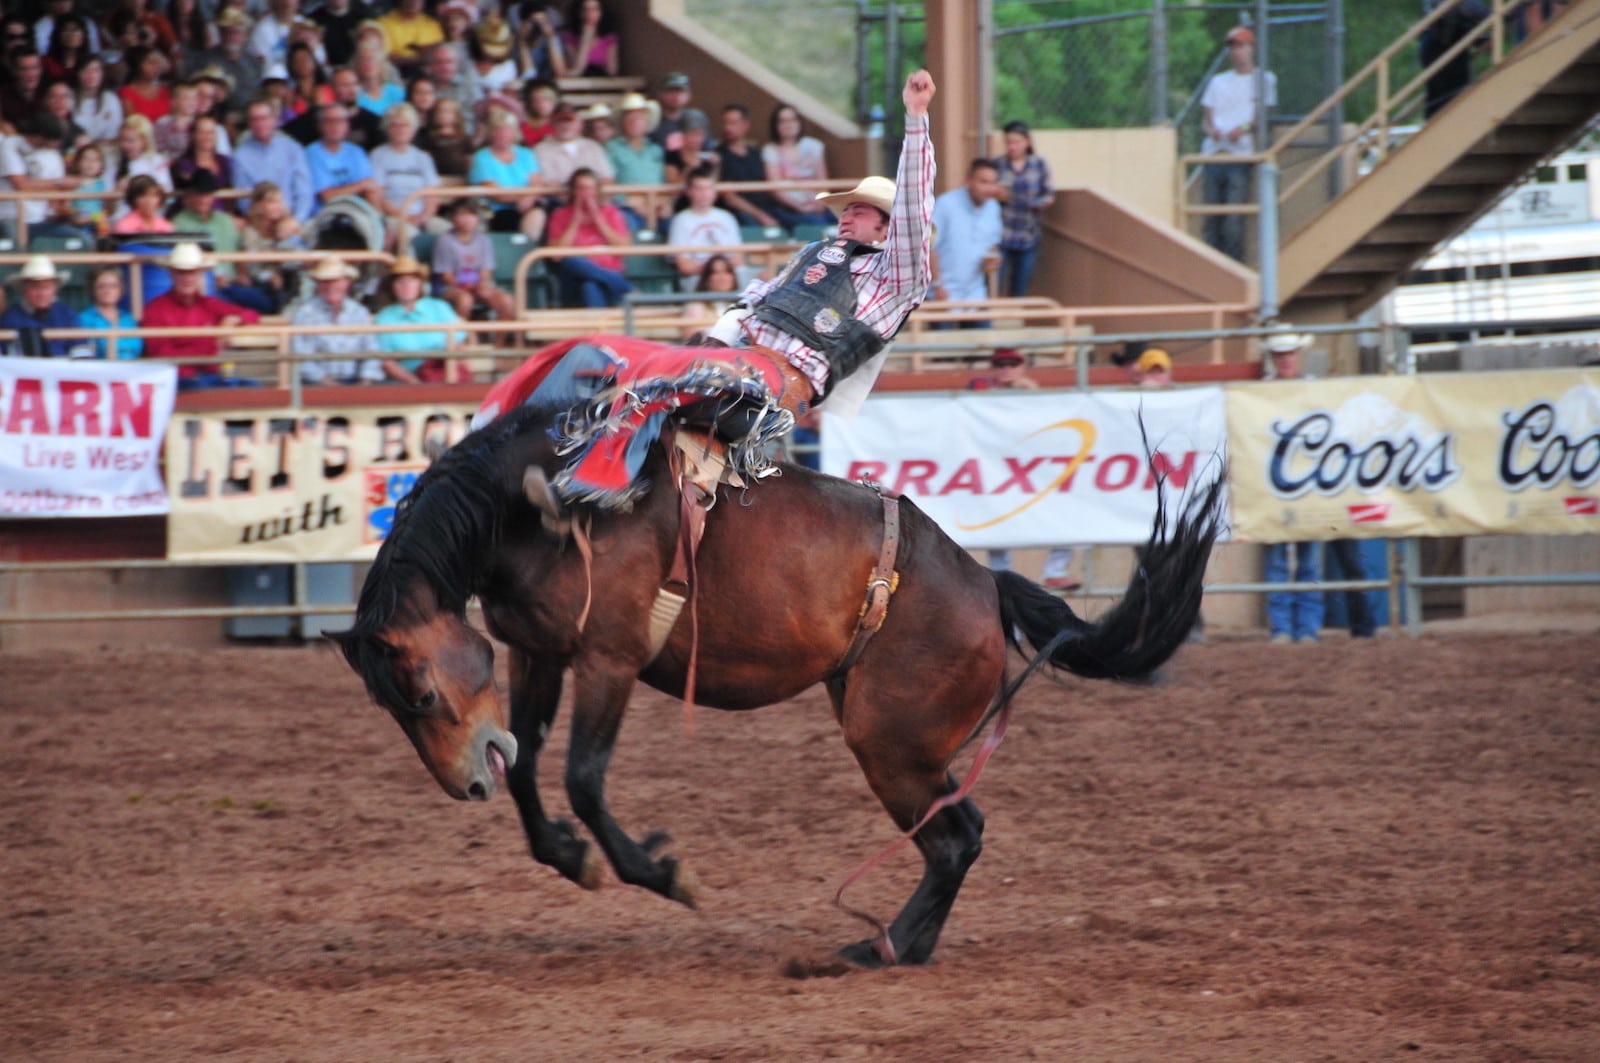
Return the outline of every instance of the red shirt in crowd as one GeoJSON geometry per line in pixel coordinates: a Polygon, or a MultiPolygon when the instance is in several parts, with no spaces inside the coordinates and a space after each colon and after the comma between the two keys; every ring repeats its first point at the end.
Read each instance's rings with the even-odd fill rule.
{"type": "MultiPolygon", "coordinates": [[[[174,293],[169,291],[153,300],[146,306],[141,326],[146,328],[199,327],[215,328],[228,316],[236,316],[245,324],[257,323],[260,318],[256,311],[234,305],[218,298],[203,295],[188,303],[180,301],[174,293]]],[[[215,356],[219,344],[215,336],[149,338],[145,340],[145,357],[175,358],[184,357],[215,356]]],[[[190,377],[200,372],[217,373],[218,365],[185,364],[178,367],[179,377],[190,377]]]]}
{"type": "MultiPolygon", "coordinates": [[[[552,246],[558,244],[563,236],[574,223],[575,210],[569,203],[555,209],[548,222],[547,241],[552,246]]],[[[610,243],[594,223],[586,223],[579,227],[571,246],[580,247],[608,247],[610,243]]],[[[625,220],[616,206],[606,202],[601,209],[607,224],[616,230],[624,232],[629,231],[625,220]]],[[[586,256],[596,265],[606,269],[622,271],[624,266],[621,256],[607,254],[586,256]]]]}

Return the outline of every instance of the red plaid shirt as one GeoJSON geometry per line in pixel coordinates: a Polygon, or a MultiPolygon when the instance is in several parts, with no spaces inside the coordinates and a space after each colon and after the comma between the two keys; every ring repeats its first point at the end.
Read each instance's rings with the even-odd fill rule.
{"type": "MultiPolygon", "coordinates": [[[[855,317],[887,340],[924,298],[931,282],[930,241],[935,163],[927,116],[909,116],[897,174],[897,191],[882,253],[858,256],[851,261],[851,273],[858,297],[855,317]]],[[[744,322],[752,341],[782,354],[822,392],[830,369],[825,357],[796,338],[753,317],[744,322]]],[[[775,280],[753,282],[742,295],[742,302],[752,307],[760,303],[782,280],[782,274],[775,280]]]]}

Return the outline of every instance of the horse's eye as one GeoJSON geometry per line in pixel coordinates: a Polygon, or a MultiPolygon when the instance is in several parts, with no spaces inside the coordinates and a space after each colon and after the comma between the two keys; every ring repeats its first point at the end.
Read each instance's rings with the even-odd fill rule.
{"type": "Polygon", "coordinates": [[[416,703],[416,708],[420,711],[426,712],[432,709],[437,700],[437,691],[429,689],[416,703]]]}

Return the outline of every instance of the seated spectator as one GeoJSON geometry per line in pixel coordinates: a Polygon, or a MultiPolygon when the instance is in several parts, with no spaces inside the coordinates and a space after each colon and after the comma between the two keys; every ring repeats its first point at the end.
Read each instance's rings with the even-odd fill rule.
{"type": "MultiPolygon", "coordinates": [[[[649,137],[659,120],[659,105],[634,91],[624,96],[619,105],[621,134],[604,145],[607,156],[612,165],[617,183],[624,185],[659,185],[664,183],[664,149],[649,137]]],[[[639,194],[618,203],[634,229],[655,226],[670,216],[670,204],[662,200],[657,200],[653,213],[646,197],[639,194]]]]}
{"type": "MultiPolygon", "coordinates": [[[[769,125],[769,143],[761,150],[768,181],[793,181],[822,180],[828,177],[824,146],[816,139],[805,134],[803,122],[797,110],[790,105],[780,105],[772,113],[769,125]]],[[[835,218],[813,189],[777,190],[772,212],[789,230],[801,225],[831,225],[835,218]]]]}
{"type": "Polygon", "coordinates": [[[386,57],[375,45],[365,44],[356,51],[352,68],[357,80],[357,103],[364,110],[379,118],[384,118],[393,106],[405,101],[405,90],[398,81],[387,78],[384,70],[386,57]]]}
{"type": "Polygon", "coordinates": [[[216,18],[219,41],[217,46],[201,53],[187,55],[183,67],[184,75],[192,77],[208,72],[221,79],[227,88],[224,110],[230,114],[243,114],[262,78],[265,68],[261,61],[249,52],[247,45],[252,24],[248,15],[236,7],[225,7],[216,18]]]}
{"type": "MultiPolygon", "coordinates": [[[[20,135],[0,138],[0,187],[26,193],[70,190],[79,186],[79,179],[67,175],[65,161],[56,146],[62,131],[59,120],[43,112],[32,115],[22,123],[20,135]]],[[[31,234],[48,232],[63,235],[83,235],[73,221],[72,202],[67,200],[30,199],[25,201],[0,201],[0,233],[13,237],[18,235],[18,210],[26,221],[31,234]]]]}
{"type": "Polygon", "coordinates": [[[76,122],[75,111],[76,99],[71,85],[64,81],[53,81],[45,87],[42,97],[42,110],[57,118],[64,131],[62,137],[57,146],[62,152],[67,154],[92,141],[86,131],[76,122]]]}
{"type": "Polygon", "coordinates": [[[704,112],[690,106],[691,88],[689,76],[677,71],[664,76],[657,91],[661,107],[661,118],[651,137],[667,152],[680,150],[682,141],[681,132],[691,116],[698,115],[703,122],[706,118],[704,112]]]}
{"type": "MultiPolygon", "coordinates": [[[[723,182],[763,182],[767,180],[765,163],[760,148],[748,139],[751,123],[748,108],[739,103],[729,103],[721,111],[721,139],[715,150],[718,157],[718,179],[723,182]]],[[[758,192],[740,193],[723,190],[719,205],[733,213],[743,225],[758,225],[771,228],[780,226],[780,222],[770,211],[772,200],[771,194],[758,192]]]]}
{"type": "MultiPolygon", "coordinates": [[[[709,121],[702,112],[695,111],[686,117],[679,135],[679,146],[676,150],[669,149],[664,158],[664,166],[667,182],[671,184],[681,184],[687,180],[689,174],[703,168],[708,168],[715,172],[720,162],[719,155],[708,146],[709,136],[709,121]]],[[[681,201],[676,207],[682,208],[681,201]]]]}
{"type": "MultiPolygon", "coordinates": [[[[718,195],[715,173],[708,169],[699,169],[690,174],[686,188],[688,206],[673,216],[667,234],[667,244],[677,246],[733,246],[743,242],[739,222],[731,213],[716,206],[718,195]]],[[[710,252],[700,253],[679,253],[676,257],[676,264],[680,277],[680,289],[688,290],[689,278],[697,278],[711,256],[710,252]]],[[[743,264],[743,255],[729,254],[729,258],[736,268],[743,264]]]]}
{"type": "Polygon", "coordinates": [[[118,235],[151,234],[166,234],[174,231],[174,225],[162,213],[166,197],[166,193],[153,177],[142,174],[134,177],[129,181],[124,194],[124,200],[127,210],[113,225],[111,231],[118,235]]]}
{"type": "Polygon", "coordinates": [[[534,150],[544,182],[551,187],[566,186],[577,171],[587,169],[607,182],[615,179],[610,162],[602,146],[582,136],[581,120],[577,110],[570,102],[560,102],[552,118],[554,133],[540,142],[534,150]]]}
{"type": "Polygon", "coordinates": [[[328,62],[335,66],[343,66],[350,63],[356,52],[356,31],[361,24],[371,17],[372,12],[366,5],[355,0],[323,0],[307,16],[321,28],[323,42],[328,62]]]}
{"type": "Polygon", "coordinates": [[[322,107],[319,112],[321,139],[304,150],[311,179],[312,192],[320,204],[325,205],[342,197],[360,197],[373,201],[382,198],[367,153],[346,139],[350,124],[350,110],[341,104],[333,103],[322,107]]]}
{"type": "Polygon", "coordinates": [[[475,0],[445,0],[435,8],[435,17],[439,20],[444,39],[442,44],[433,47],[446,47],[455,55],[457,69],[465,69],[470,62],[467,42],[478,19],[479,11],[475,0]]]}
{"type": "MultiPolygon", "coordinates": [[[[253,187],[246,222],[241,233],[242,250],[253,252],[273,251],[280,252],[303,251],[306,246],[301,234],[302,226],[290,210],[282,190],[271,181],[263,181],[253,187]]],[[[299,270],[294,264],[258,263],[244,267],[242,280],[263,291],[279,309],[295,297],[299,270]]]]}
{"type": "Polygon", "coordinates": [[[438,21],[424,11],[424,0],[399,0],[395,8],[375,21],[386,35],[391,60],[404,71],[408,68],[414,71],[420,67],[426,49],[444,41],[443,30],[438,21]]]}
{"type": "Polygon", "coordinates": [[[391,107],[385,119],[389,139],[370,154],[371,166],[380,191],[379,208],[385,215],[392,231],[398,234],[399,246],[408,246],[417,229],[427,227],[437,216],[438,200],[425,197],[414,200],[406,207],[407,198],[414,193],[439,186],[440,180],[433,158],[413,144],[418,124],[416,111],[409,104],[399,103],[391,107]]]}
{"type": "Polygon", "coordinates": [[[71,173],[79,182],[77,190],[86,194],[84,198],[72,200],[70,221],[73,226],[86,232],[102,233],[107,231],[112,199],[97,197],[89,193],[111,193],[113,186],[106,169],[104,152],[99,144],[92,142],[77,150],[71,161],[71,173]]]}
{"type": "Polygon", "coordinates": [[[130,76],[119,93],[126,115],[140,115],[153,124],[171,111],[171,91],[166,79],[170,66],[167,56],[157,48],[142,46],[131,53],[128,60],[130,76]]]}
{"type": "MultiPolygon", "coordinates": [[[[505,110],[495,110],[489,121],[488,144],[474,154],[467,184],[511,188],[539,188],[540,165],[533,151],[517,143],[519,125],[515,116],[505,110]]],[[[538,195],[532,193],[510,200],[492,201],[489,229],[498,232],[522,232],[537,242],[544,232],[546,217],[538,202],[538,195]]]]}
{"type": "MultiPolygon", "coordinates": [[[[93,270],[90,277],[91,305],[79,314],[79,325],[84,328],[102,329],[135,330],[139,327],[138,322],[122,305],[124,290],[121,266],[100,266],[93,270]]],[[[120,335],[116,340],[116,360],[138,359],[143,353],[143,340],[135,335],[120,335]]],[[[95,358],[107,359],[108,340],[96,340],[95,344],[95,358]]]]}
{"type": "Polygon", "coordinates": [[[80,69],[77,80],[77,100],[74,112],[74,121],[97,143],[108,143],[117,139],[125,113],[118,95],[105,87],[106,69],[104,60],[97,56],[91,56],[80,69]]]}
{"type": "Polygon", "coordinates": [[[704,336],[705,330],[730,309],[741,291],[737,271],[728,255],[714,254],[707,258],[696,280],[693,291],[725,296],[719,299],[696,300],[683,304],[684,338],[692,342],[704,336]]]}
{"type": "MultiPolygon", "coordinates": [[[[351,385],[383,382],[385,375],[381,361],[374,357],[356,357],[378,354],[377,337],[370,332],[330,332],[321,334],[296,334],[291,341],[291,351],[298,356],[323,356],[318,360],[299,361],[298,370],[302,383],[318,385],[351,385]]],[[[291,318],[292,325],[330,327],[371,325],[372,314],[356,300],[349,298],[350,288],[359,272],[337,255],[325,255],[308,275],[315,283],[315,295],[298,306],[291,318]]]]}
{"type": "MultiPolygon", "coordinates": [[[[631,236],[618,208],[601,200],[601,180],[592,170],[580,169],[569,180],[569,202],[553,211],[549,225],[549,245],[553,247],[604,247],[630,244],[631,236]]],[[[555,259],[563,306],[614,307],[634,286],[623,274],[623,258],[613,253],[555,259]]]]}
{"type": "Polygon", "coordinates": [[[487,235],[479,230],[481,220],[476,202],[468,197],[453,202],[449,214],[450,229],[436,240],[433,252],[433,270],[441,287],[439,294],[452,305],[462,319],[472,319],[480,304],[498,319],[508,320],[516,316],[515,303],[509,294],[495,285],[496,258],[493,244],[487,235]]]}
{"type": "MultiPolygon", "coordinates": [[[[216,210],[218,182],[209,170],[199,170],[180,193],[182,208],[171,220],[178,232],[205,236],[213,252],[219,255],[231,255],[241,250],[242,242],[239,226],[235,216],[216,210]]],[[[280,305],[274,293],[240,281],[236,265],[230,262],[218,261],[215,270],[219,296],[227,301],[267,314],[277,312],[280,305]]]]}
{"type": "Polygon", "coordinates": [[[170,173],[175,189],[181,192],[200,170],[209,172],[219,188],[233,187],[233,170],[231,157],[222,151],[220,145],[224,132],[216,118],[202,115],[195,120],[187,149],[171,163],[170,173]]]}
{"type": "MultiPolygon", "coordinates": [[[[154,138],[156,150],[169,157],[181,156],[188,148],[191,140],[193,127],[201,112],[201,94],[198,81],[181,82],[172,91],[172,111],[154,123],[154,138]]],[[[225,155],[232,151],[224,130],[218,149],[225,155]]]]}
{"type": "Polygon", "coordinates": [[[47,14],[35,23],[36,30],[48,29],[45,44],[39,48],[43,59],[44,77],[51,81],[60,80],[70,82],[74,80],[83,63],[98,49],[90,43],[87,20],[72,11],[69,3],[60,19],[47,14]]]}
{"type": "Polygon", "coordinates": [[[579,0],[573,25],[560,34],[561,48],[566,77],[616,77],[620,69],[620,42],[613,15],[601,0],[579,0]]]}
{"type": "Polygon", "coordinates": [[[517,43],[517,63],[525,79],[550,81],[566,75],[559,38],[563,20],[560,12],[551,0],[525,0],[510,11],[514,39],[517,43]]]}
{"type": "Polygon", "coordinates": [[[285,66],[289,88],[288,110],[297,117],[317,111],[320,107],[333,101],[332,89],[327,73],[317,60],[315,49],[303,42],[295,42],[289,46],[285,66]]]}
{"type": "Polygon", "coordinates": [[[413,79],[407,88],[406,99],[418,113],[422,129],[424,133],[431,118],[433,108],[439,98],[432,80],[423,75],[413,79]]]}
{"type": "MultiPolygon", "coordinates": [[[[145,358],[215,358],[219,348],[219,334],[229,329],[259,321],[259,315],[254,311],[205,294],[206,274],[212,263],[196,243],[183,242],[175,246],[166,264],[173,282],[171,289],[147,303],[141,324],[145,329],[168,328],[205,328],[213,331],[208,335],[173,337],[151,337],[146,340],[145,358]]],[[[180,364],[177,368],[179,390],[233,385],[238,383],[220,373],[220,366],[214,363],[180,364]]]]}
{"type": "MultiPolygon", "coordinates": [[[[360,80],[352,69],[340,69],[333,73],[331,81],[332,102],[343,105],[350,120],[345,140],[368,153],[384,141],[384,132],[381,118],[370,113],[360,106],[360,80]]],[[[282,130],[306,148],[315,143],[321,135],[319,108],[301,115],[285,125],[282,130]]]]}
{"type": "Polygon", "coordinates": [[[171,190],[170,160],[155,149],[152,122],[141,114],[130,114],[124,121],[118,140],[120,160],[117,170],[117,185],[124,188],[135,176],[146,175],[152,177],[165,190],[171,190]]]}
{"type": "Polygon", "coordinates": [[[560,94],[554,83],[543,79],[532,79],[525,83],[523,89],[524,114],[522,128],[522,139],[524,144],[531,148],[537,147],[540,142],[554,133],[553,115],[560,102],[560,94]]]}
{"type": "Polygon", "coordinates": [[[440,98],[434,104],[422,135],[418,137],[417,145],[432,155],[440,174],[445,177],[464,178],[470,167],[473,142],[466,129],[460,107],[453,98],[440,98]]]}
{"type": "MultiPolygon", "coordinates": [[[[461,319],[446,301],[424,295],[428,269],[413,257],[403,254],[395,260],[385,283],[390,302],[379,311],[374,320],[380,325],[457,324],[461,319]]],[[[433,358],[410,357],[386,360],[382,365],[388,378],[405,383],[462,382],[467,378],[462,361],[433,358]]],[[[451,330],[450,335],[442,330],[379,333],[379,350],[387,354],[420,354],[444,350],[453,342],[459,346],[466,338],[465,331],[451,330]]]]}
{"type": "Polygon", "coordinates": [[[140,31],[139,36],[141,41],[147,41],[165,55],[171,55],[178,43],[177,34],[170,21],[161,11],[157,10],[151,0],[124,0],[123,8],[131,13],[136,20],[140,31]]]}
{"type": "MultiPolygon", "coordinates": [[[[275,64],[288,64],[291,34],[298,8],[298,0],[265,0],[266,13],[261,14],[250,33],[247,49],[264,67],[271,67],[275,64]]],[[[261,8],[259,4],[254,8],[259,13],[261,8]]]]}
{"type": "Polygon", "coordinates": [[[78,315],[58,298],[61,277],[50,258],[43,255],[35,255],[28,258],[18,276],[21,287],[21,299],[0,313],[0,329],[18,331],[18,339],[0,344],[8,355],[34,357],[71,357],[76,353],[73,349],[77,341],[43,338],[40,329],[77,328],[78,315]]]}
{"type": "Polygon", "coordinates": [[[603,102],[596,102],[580,112],[583,135],[603,147],[616,137],[617,132],[611,108],[603,102]]]}
{"type": "Polygon", "coordinates": [[[440,99],[451,99],[458,105],[463,117],[465,132],[475,134],[475,111],[477,103],[486,94],[473,69],[457,59],[456,51],[447,44],[439,44],[429,50],[425,69],[440,99]]]}
{"type": "Polygon", "coordinates": [[[486,92],[493,93],[513,90],[518,80],[517,65],[511,54],[513,41],[511,28],[506,20],[498,15],[490,15],[479,24],[468,41],[468,54],[471,68],[486,92]]]}
{"type": "Polygon", "coordinates": [[[44,84],[44,65],[42,56],[25,44],[10,52],[10,75],[0,89],[0,122],[9,127],[9,132],[20,130],[22,123],[40,109],[44,84]]]}
{"type": "Polygon", "coordinates": [[[254,100],[247,109],[248,135],[241,138],[233,156],[233,188],[252,188],[265,180],[281,188],[294,217],[304,222],[315,212],[317,201],[312,191],[311,179],[303,148],[279,129],[277,108],[270,100],[254,100]]]}

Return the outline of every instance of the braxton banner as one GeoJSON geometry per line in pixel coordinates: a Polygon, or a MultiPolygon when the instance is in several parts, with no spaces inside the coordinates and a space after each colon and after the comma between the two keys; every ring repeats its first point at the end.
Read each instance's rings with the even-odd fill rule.
{"type": "Polygon", "coordinates": [[[426,455],[432,442],[450,445],[466,434],[473,404],[416,407],[184,413],[173,419],[167,434],[167,487],[172,503],[168,534],[168,556],[175,560],[234,560],[245,563],[366,560],[374,556],[391,523],[395,505],[429,463],[426,455]]]}
{"type": "Polygon", "coordinates": [[[1263,542],[1365,537],[1382,538],[1492,534],[1578,534],[1600,532],[1600,370],[1543,370],[1252,384],[1230,388],[1227,403],[1234,532],[1237,538],[1263,542]]]}
{"type": "Polygon", "coordinates": [[[176,395],[176,368],[165,364],[0,357],[0,518],[40,518],[135,516],[167,513],[168,503],[159,472],[159,451],[176,395]]]}
{"type": "Polygon", "coordinates": [[[869,478],[910,497],[961,545],[971,548],[1038,547],[1084,543],[1139,543],[1148,538],[1155,500],[1155,482],[1140,429],[1141,416],[1153,451],[1153,464],[1176,493],[1191,490],[1220,474],[1225,445],[1223,392],[1217,387],[1087,393],[975,392],[936,396],[892,396],[871,398],[854,421],[825,416],[821,450],[823,471],[851,479],[869,478]]]}

